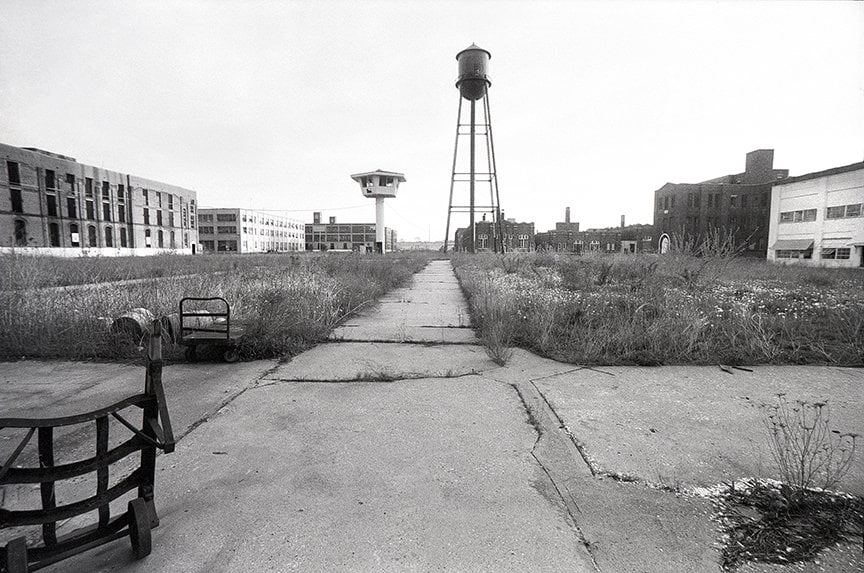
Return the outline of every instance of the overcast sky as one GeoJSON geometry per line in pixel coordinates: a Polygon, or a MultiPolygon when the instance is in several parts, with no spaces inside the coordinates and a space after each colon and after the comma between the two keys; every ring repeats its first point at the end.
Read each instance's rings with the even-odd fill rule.
{"type": "Polygon", "coordinates": [[[490,51],[491,103],[501,203],[508,217],[535,222],[538,232],[555,226],[567,205],[583,228],[617,225],[623,213],[629,222],[652,223],[653,192],[667,182],[695,182],[743,170],[746,151],[775,148],[775,166],[796,175],[864,160],[864,3],[441,1],[266,2],[262,1],[55,2],[4,0],[0,2],[0,142],[44,149],[76,157],[79,161],[195,189],[201,205],[288,210],[299,220],[311,221],[311,209],[344,221],[374,221],[374,201],[364,199],[349,174],[378,168],[406,173],[397,199],[388,201],[387,222],[405,239],[443,240],[458,106],[456,53],[474,43],[490,51]]]}

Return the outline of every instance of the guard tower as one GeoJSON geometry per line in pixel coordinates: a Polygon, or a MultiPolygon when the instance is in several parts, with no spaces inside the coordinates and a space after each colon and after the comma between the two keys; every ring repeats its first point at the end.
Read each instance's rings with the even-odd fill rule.
{"type": "Polygon", "coordinates": [[[453,213],[469,213],[468,251],[474,253],[477,241],[475,221],[477,212],[491,214],[493,235],[487,244],[496,252],[503,252],[503,237],[499,194],[498,189],[488,92],[491,82],[487,74],[488,64],[492,54],[473,44],[456,55],[459,73],[456,85],[460,93],[457,122],[444,249],[446,253],[449,239],[451,218],[453,213]],[[476,199],[477,182],[489,186],[489,203],[481,198],[479,206],[476,199]],[[470,139],[467,159],[464,153],[460,156],[460,140],[464,140],[464,135],[470,139]],[[470,111],[468,119],[463,118],[462,100],[470,101],[470,111]],[[482,101],[482,123],[477,122],[476,103],[482,101]],[[483,138],[479,152],[480,172],[477,167],[478,159],[477,135],[483,138]],[[454,190],[458,200],[454,204],[454,190]]]}
{"type": "Polygon", "coordinates": [[[395,198],[398,190],[399,183],[406,181],[404,174],[395,172],[379,170],[351,175],[351,178],[360,184],[363,197],[375,198],[376,202],[376,252],[384,254],[386,250],[384,215],[384,199],[389,198],[395,198]]]}

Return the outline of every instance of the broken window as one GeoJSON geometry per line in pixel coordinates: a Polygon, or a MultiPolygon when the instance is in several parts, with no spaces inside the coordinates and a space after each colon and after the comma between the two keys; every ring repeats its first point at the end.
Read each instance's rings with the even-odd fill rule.
{"type": "Polygon", "coordinates": [[[120,230],[120,246],[124,248],[128,246],[127,230],[126,229],[121,227],[120,230]]]}
{"type": "Polygon", "coordinates": [[[57,216],[57,197],[54,195],[46,195],[47,207],[47,212],[48,216],[57,216]]]}
{"type": "Polygon", "coordinates": [[[20,185],[20,176],[19,167],[17,162],[7,161],[7,168],[8,180],[10,185],[20,185]]]}
{"type": "Polygon", "coordinates": [[[45,170],[45,185],[47,189],[54,189],[56,184],[55,177],[55,172],[52,170],[45,170]]]}
{"type": "Polygon", "coordinates": [[[67,197],[67,207],[68,217],[73,219],[77,218],[77,206],[75,197],[67,197]]]}
{"type": "Polygon", "coordinates": [[[11,208],[13,212],[19,213],[23,213],[23,204],[22,193],[20,189],[10,189],[11,208]]]}
{"type": "Polygon", "coordinates": [[[49,236],[50,246],[55,247],[60,247],[60,231],[58,223],[49,223],[49,236]]]}
{"type": "Polygon", "coordinates": [[[26,222],[23,220],[16,219],[14,223],[14,228],[15,246],[27,246],[28,239],[27,238],[26,222]]]}
{"type": "Polygon", "coordinates": [[[105,230],[105,243],[106,247],[113,247],[113,231],[111,227],[106,227],[105,230]]]}

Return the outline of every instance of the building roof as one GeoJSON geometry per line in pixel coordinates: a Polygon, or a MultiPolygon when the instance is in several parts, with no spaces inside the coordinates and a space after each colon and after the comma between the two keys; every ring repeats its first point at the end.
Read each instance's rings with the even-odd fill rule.
{"type": "Polygon", "coordinates": [[[864,161],[843,166],[829,169],[817,172],[810,173],[794,177],[790,177],[774,183],[775,186],[782,185],[823,177],[849,172],[864,169],[864,161]]]}
{"type": "Polygon", "coordinates": [[[370,172],[359,173],[350,175],[352,179],[357,180],[362,177],[373,175],[383,175],[387,176],[396,177],[401,183],[406,181],[405,177],[403,173],[393,172],[378,169],[370,172]]]}

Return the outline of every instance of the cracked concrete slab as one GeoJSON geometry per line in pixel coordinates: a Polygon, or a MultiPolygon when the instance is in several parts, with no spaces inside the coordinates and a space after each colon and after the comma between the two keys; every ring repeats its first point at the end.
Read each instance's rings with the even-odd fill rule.
{"type": "Polygon", "coordinates": [[[162,523],[153,533],[155,550],[145,561],[134,562],[126,542],[116,542],[70,560],[48,571],[82,572],[123,571],[403,571],[407,570],[512,571],[595,571],[560,504],[544,498],[545,476],[529,453],[537,435],[527,422],[518,397],[508,386],[473,376],[454,380],[432,379],[386,384],[363,383],[266,385],[247,391],[181,442],[176,453],[159,459],[156,500],[162,523]]]}
{"type": "Polygon", "coordinates": [[[332,342],[320,345],[279,366],[264,378],[268,380],[315,381],[347,381],[351,380],[384,381],[410,378],[449,377],[479,373],[496,367],[486,354],[482,347],[466,345],[431,346],[381,343],[332,342]]]}
{"type": "MultiPolygon", "coordinates": [[[[585,446],[583,451],[602,469],[668,485],[711,485],[727,480],[745,477],[776,477],[759,405],[775,403],[777,393],[785,393],[788,400],[827,400],[831,407],[831,428],[846,432],[864,433],[864,369],[803,366],[757,366],[750,372],[735,370],[730,375],[716,366],[702,367],[671,366],[650,368],[628,367],[609,367],[602,369],[614,376],[585,369],[538,381],[537,385],[572,432],[585,446]]],[[[856,495],[864,495],[864,459],[859,457],[840,488],[856,495]]]]}

